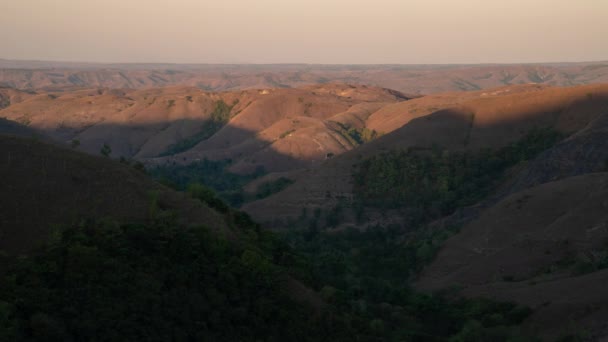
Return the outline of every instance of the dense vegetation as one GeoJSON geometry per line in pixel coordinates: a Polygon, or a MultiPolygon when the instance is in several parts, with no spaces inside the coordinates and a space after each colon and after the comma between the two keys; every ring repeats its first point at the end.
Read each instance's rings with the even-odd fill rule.
{"type": "MultiPolygon", "coordinates": [[[[154,222],[149,224],[121,224],[110,222],[83,222],[57,232],[44,248],[34,256],[20,259],[6,275],[0,286],[0,340],[64,341],[96,340],[199,341],[363,341],[418,340],[443,341],[452,335],[454,341],[483,340],[503,340],[519,334],[512,328],[527,316],[528,310],[510,304],[479,300],[448,300],[442,297],[414,294],[406,285],[375,277],[349,278],[341,271],[329,276],[335,269],[334,264],[325,265],[327,272],[320,272],[273,234],[262,230],[244,214],[226,208],[224,215],[234,228],[234,237],[203,227],[184,227],[176,224],[170,213],[158,211],[154,222]],[[297,277],[317,289],[327,304],[325,308],[295,302],[288,285],[288,277],[297,277]]],[[[390,264],[375,274],[382,277],[390,273],[390,264]]]]}
{"type": "Polygon", "coordinates": [[[208,139],[228,123],[233,106],[229,106],[224,101],[220,100],[216,102],[214,110],[211,112],[209,120],[205,121],[201,126],[199,132],[172,145],[164,152],[159,156],[168,156],[186,151],[193,147],[202,141],[208,139]]]}
{"type": "MultiPolygon", "coordinates": [[[[325,336],[336,338],[347,329],[330,330],[324,323],[333,324],[330,318],[320,320],[311,307],[297,305],[283,289],[287,274],[285,267],[295,268],[293,257],[277,240],[249,226],[242,240],[231,241],[204,227],[181,227],[169,222],[158,221],[153,224],[143,225],[89,222],[63,230],[37,256],[22,259],[3,281],[0,290],[0,340],[83,341],[115,341],[119,340],[174,341],[317,340],[325,336]]],[[[247,222],[243,218],[235,217],[235,222],[247,222]]]]}
{"type": "MultiPolygon", "coordinates": [[[[317,290],[332,312],[341,329],[340,336],[354,336],[363,340],[450,340],[458,341],[481,340],[505,340],[522,337],[516,326],[530,313],[528,309],[510,304],[479,300],[450,299],[442,295],[424,295],[412,291],[409,286],[411,279],[432,259],[444,240],[456,231],[458,226],[442,230],[427,230],[425,223],[431,219],[452,213],[455,209],[478,202],[489,194],[503,179],[507,170],[517,164],[532,158],[563,137],[550,129],[535,129],[518,142],[498,150],[485,149],[478,152],[451,152],[437,148],[387,152],[363,161],[354,175],[356,194],[353,210],[360,212],[367,206],[389,209],[404,208],[411,220],[406,231],[400,224],[387,227],[376,226],[363,230],[349,228],[338,231],[328,231],[318,228],[324,226],[334,226],[341,223],[345,208],[339,205],[324,215],[325,225],[319,222],[321,216],[320,211],[303,214],[295,225],[306,228],[292,230],[284,236],[291,248],[304,258],[295,272],[310,286],[317,290]]],[[[173,180],[179,189],[187,189],[194,196],[223,212],[231,211],[206,185],[218,191],[221,198],[228,199],[234,204],[244,200],[241,189],[243,185],[262,173],[246,177],[225,173],[229,162],[203,162],[188,166],[152,171],[158,176],[173,180]]],[[[288,179],[279,179],[274,182],[261,183],[255,197],[263,198],[291,184],[288,179]]]]}
{"type": "Polygon", "coordinates": [[[352,127],[351,125],[338,122],[334,122],[340,127],[341,134],[354,146],[360,145],[368,142],[375,139],[381,135],[377,131],[366,128],[365,127],[361,128],[352,127]]]}
{"type": "Polygon", "coordinates": [[[279,178],[271,181],[267,181],[262,183],[257,187],[255,195],[256,199],[260,199],[265,198],[275,193],[277,193],[283,190],[294,182],[294,181],[285,177],[279,177],[279,178]]]}
{"type": "Polygon", "coordinates": [[[518,141],[498,150],[484,149],[477,152],[454,152],[438,148],[426,149],[412,149],[386,152],[363,161],[354,175],[355,191],[357,199],[367,206],[383,208],[400,208],[408,211],[408,215],[415,223],[449,214],[457,208],[471,205],[486,197],[495,186],[502,181],[505,173],[510,167],[530,159],[553,145],[564,137],[559,133],[550,129],[535,129],[518,141]]]}
{"type": "Polygon", "coordinates": [[[241,175],[229,172],[227,168],[232,164],[232,160],[226,160],[212,161],[204,158],[202,161],[194,162],[187,165],[167,165],[155,167],[148,170],[151,175],[159,180],[163,183],[181,191],[186,190],[189,185],[197,183],[202,184],[214,190],[220,198],[235,207],[238,207],[247,200],[243,190],[243,186],[254,179],[264,175],[265,171],[261,168],[248,175],[241,175]]]}
{"type": "Polygon", "coordinates": [[[457,288],[452,292],[429,295],[414,292],[409,285],[412,279],[433,257],[438,247],[452,232],[422,232],[404,242],[404,233],[400,226],[384,228],[378,226],[363,230],[352,228],[339,231],[327,231],[315,229],[291,230],[284,236],[290,245],[309,260],[316,287],[324,300],[335,307],[336,311],[346,313],[372,329],[383,341],[492,341],[527,340],[517,326],[530,314],[530,309],[509,303],[500,303],[479,299],[456,299],[457,288]]]}
{"type": "Polygon", "coordinates": [[[364,127],[359,129],[355,128],[350,128],[347,130],[347,134],[359,145],[370,141],[375,139],[381,135],[376,131],[364,127]]]}
{"type": "Polygon", "coordinates": [[[341,224],[347,206],[341,204],[325,213],[323,223],[320,209],[312,213],[303,212],[297,223],[307,222],[308,228],[287,232],[286,237],[292,247],[309,258],[316,278],[325,280],[321,293],[325,299],[344,309],[354,309],[359,314],[382,325],[393,339],[440,339],[450,335],[456,340],[503,340],[518,335],[517,329],[512,329],[527,313],[527,309],[497,303],[469,301],[453,302],[441,297],[416,294],[409,289],[409,282],[434,256],[445,239],[457,231],[459,227],[445,227],[441,229],[428,229],[426,224],[432,219],[449,214],[458,208],[476,203],[486,197],[504,178],[508,169],[521,162],[527,161],[562,139],[562,135],[550,129],[535,129],[518,141],[498,150],[485,149],[478,152],[454,153],[437,148],[387,152],[363,161],[354,175],[356,198],[350,207],[358,214],[363,213],[366,206],[401,210],[409,220],[406,225],[373,226],[363,230],[352,227],[335,231],[321,229],[341,224]],[[472,317],[467,314],[485,310],[484,315],[472,317]],[[435,323],[435,331],[425,324],[435,323]]]}
{"type": "Polygon", "coordinates": [[[219,198],[234,207],[239,207],[244,203],[252,200],[265,198],[284,189],[294,182],[290,179],[281,176],[277,179],[263,182],[258,185],[254,194],[246,194],[243,188],[249,182],[266,174],[263,168],[259,168],[251,174],[244,175],[232,173],[227,170],[232,163],[232,160],[226,160],[212,161],[204,158],[202,161],[194,162],[187,165],[164,165],[149,169],[148,172],[162,183],[180,191],[187,190],[190,186],[205,187],[209,191],[216,193],[219,198]]]}
{"type": "MultiPolygon", "coordinates": [[[[244,200],[242,186],[262,174],[262,170],[246,177],[225,172],[231,161],[214,162],[206,160],[186,166],[168,166],[150,170],[151,174],[202,201],[220,213],[232,230],[224,232],[208,227],[181,227],[172,213],[161,210],[151,201],[149,224],[129,224],[101,221],[87,221],[58,230],[44,247],[31,256],[12,260],[0,286],[0,340],[67,341],[93,340],[318,341],[528,341],[517,326],[531,313],[528,308],[480,299],[458,299],[457,290],[431,295],[417,293],[408,286],[412,279],[434,256],[442,242],[459,227],[427,230],[427,221],[483,199],[503,178],[510,167],[533,157],[559,140],[561,135],[547,129],[538,129],[503,149],[461,153],[449,152],[438,148],[385,153],[363,161],[354,175],[357,199],[355,210],[362,211],[365,205],[391,209],[405,207],[415,225],[376,226],[361,230],[353,227],[334,231],[319,229],[320,210],[298,218],[303,229],[293,229],[282,236],[263,230],[245,214],[230,208],[222,199],[238,205],[244,200]],[[318,294],[303,295],[289,286],[296,279],[318,294]]],[[[260,184],[256,197],[263,198],[291,184],[290,179],[281,179],[260,184]]],[[[343,208],[338,207],[325,217],[330,227],[341,222],[343,208]]],[[[594,267],[604,268],[603,260],[594,267]]]]}

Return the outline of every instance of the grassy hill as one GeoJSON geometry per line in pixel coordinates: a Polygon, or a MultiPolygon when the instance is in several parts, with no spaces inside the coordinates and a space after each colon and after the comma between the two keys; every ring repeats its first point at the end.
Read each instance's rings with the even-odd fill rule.
{"type": "MultiPolygon", "coordinates": [[[[330,267],[329,273],[360,277],[371,275],[387,281],[395,275],[382,267],[409,275],[417,289],[425,291],[452,291],[458,296],[512,301],[531,307],[534,313],[524,322],[523,331],[539,333],[544,340],[567,338],[598,340],[606,335],[606,292],[601,284],[605,276],[606,258],[605,202],[606,140],[607,90],[605,85],[564,89],[543,88],[464,101],[456,107],[411,120],[401,128],[353,151],[334,158],[317,169],[299,175],[295,183],[279,193],[243,207],[254,216],[280,229],[301,227],[294,240],[300,248],[320,257],[316,260],[330,267]],[[533,132],[540,128],[546,130],[548,140],[533,132]]],[[[402,104],[409,107],[420,99],[402,104]]]]}
{"type": "Polygon", "coordinates": [[[0,247],[4,252],[14,255],[29,250],[38,243],[43,242],[53,228],[62,224],[77,224],[83,220],[107,218],[120,221],[145,223],[152,219],[158,210],[175,211],[182,220],[196,224],[203,224],[220,229],[226,226],[219,215],[188,197],[170,190],[153,181],[131,166],[111,161],[106,158],[93,156],[41,141],[11,136],[1,135],[0,142],[2,148],[0,155],[5,164],[0,170],[0,176],[3,180],[1,185],[0,214],[3,231],[0,247]]]}
{"type": "MultiPolygon", "coordinates": [[[[96,119],[92,98],[104,108],[134,102],[104,118],[121,118],[112,125],[94,124],[91,132],[120,141],[134,141],[151,134],[146,144],[183,129],[199,127],[187,138],[176,135],[153,148],[170,153],[145,160],[163,167],[151,171],[166,184],[185,192],[177,192],[150,179],[139,163],[81,153],[77,142],[70,147],[12,136],[1,136],[1,157],[9,167],[1,169],[2,271],[7,277],[0,290],[0,331],[7,339],[87,339],[103,332],[105,338],[243,340],[252,339],[305,340],[532,340],[537,333],[543,338],[596,339],[606,336],[603,281],[606,267],[605,193],[608,89],[605,85],[558,88],[536,85],[511,86],[474,92],[447,93],[411,99],[385,89],[331,84],[306,88],[212,94],[189,89],[111,90],[36,94],[1,111],[16,116],[25,108],[38,108],[30,128],[8,121],[6,131],[42,129],[47,121],[51,135],[74,134],[76,122],[96,119]],[[221,188],[223,199],[239,199],[251,216],[280,233],[272,233],[221,201],[208,186],[221,188]],[[157,130],[173,116],[196,115],[201,109],[206,117],[196,126],[189,120],[157,130]],[[80,104],[91,109],[62,117],[58,110],[80,104]],[[158,100],[139,109],[141,99],[153,93],[158,100]],[[259,165],[271,165],[277,172],[265,173],[259,165]],[[58,117],[73,120],[61,127],[58,117]],[[330,156],[334,143],[342,147],[330,156]],[[125,123],[138,118],[139,126],[125,123]]],[[[110,157],[118,150],[108,146],[102,149],[110,157]]]]}
{"type": "Polygon", "coordinates": [[[604,336],[607,332],[605,322],[607,317],[604,303],[608,300],[608,291],[601,285],[606,277],[608,236],[606,203],[608,199],[608,173],[593,173],[551,182],[512,194],[488,209],[483,211],[479,218],[464,226],[459,233],[447,240],[435,259],[418,280],[417,287],[424,289],[438,289],[457,285],[462,287],[462,293],[471,296],[481,296],[504,300],[512,300],[528,305],[537,311],[526,324],[531,328],[543,331],[547,337],[555,338],[563,334],[582,334],[587,330],[591,336],[604,336]]]}
{"type": "MultiPolygon", "coordinates": [[[[254,340],[256,336],[266,339],[314,339],[327,334],[320,322],[323,304],[313,292],[293,277],[300,269],[288,247],[264,232],[244,214],[236,212],[211,197],[175,192],[153,181],[139,169],[130,165],[34,140],[12,136],[0,136],[1,158],[8,163],[0,171],[3,180],[0,193],[1,270],[0,303],[0,337],[6,340],[48,340],[141,339],[152,340],[183,339],[254,340]]],[[[338,339],[353,332],[345,328],[328,334],[338,339]]]]}
{"type": "Polygon", "coordinates": [[[188,187],[189,193],[178,193],[155,182],[134,165],[94,156],[32,139],[0,135],[1,158],[9,163],[0,170],[2,179],[1,199],[0,310],[0,339],[20,341],[77,340],[114,340],[323,341],[368,341],[414,339],[441,341],[453,336],[467,337],[471,332],[504,340],[521,335],[517,327],[530,312],[526,309],[511,303],[482,300],[457,300],[415,293],[409,290],[406,283],[396,284],[384,295],[371,297],[355,289],[360,285],[346,278],[338,282],[276,235],[263,229],[245,214],[231,209],[202,185],[188,187]],[[499,320],[483,321],[482,317],[496,314],[504,315],[499,320]]]}
{"type": "MultiPolygon", "coordinates": [[[[384,152],[406,150],[410,148],[430,149],[434,146],[451,151],[468,151],[475,152],[483,148],[498,149],[522,138],[533,128],[550,128],[567,135],[584,131],[589,124],[601,118],[608,104],[608,86],[600,85],[566,88],[556,88],[527,85],[514,87],[500,88],[493,92],[465,93],[463,100],[442,100],[434,112],[418,116],[411,113],[411,106],[430,99],[424,97],[392,105],[388,107],[403,106],[403,110],[390,110],[393,114],[384,116],[386,120],[400,116],[404,125],[385,135],[356,149],[326,161],[323,165],[296,174],[293,178],[296,182],[275,195],[247,204],[243,208],[259,221],[279,227],[289,220],[299,217],[303,210],[311,213],[317,208],[327,211],[342,201],[348,209],[354,197],[353,175],[358,165],[367,159],[384,152]]],[[[355,214],[344,215],[344,224],[355,224],[355,214]]],[[[376,215],[380,221],[383,215],[376,215]]]]}
{"type": "Polygon", "coordinates": [[[283,171],[306,167],[326,159],[328,155],[338,155],[355,147],[379,133],[366,128],[366,118],[385,104],[408,100],[408,96],[392,90],[372,87],[337,84],[292,89],[273,89],[212,93],[189,87],[177,87],[139,90],[93,89],[58,92],[40,91],[19,102],[12,102],[0,112],[0,116],[45,133],[52,137],[69,145],[77,144],[79,150],[98,155],[105,144],[109,147],[113,158],[133,158],[155,164],[176,163],[182,165],[206,158],[216,160],[232,159],[231,171],[247,174],[262,166],[269,171],[283,171]],[[361,139],[363,133],[370,137],[361,139]]]}

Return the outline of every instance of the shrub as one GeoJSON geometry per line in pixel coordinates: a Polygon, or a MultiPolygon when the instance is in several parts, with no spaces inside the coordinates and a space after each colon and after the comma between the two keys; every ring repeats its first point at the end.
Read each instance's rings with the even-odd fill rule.
{"type": "Polygon", "coordinates": [[[294,181],[285,177],[281,177],[272,181],[268,181],[260,184],[257,189],[255,196],[258,199],[266,198],[273,194],[280,192],[286,188],[290,185],[294,183],[294,181]]]}
{"type": "Polygon", "coordinates": [[[159,157],[172,155],[186,151],[195,146],[199,143],[210,138],[212,136],[223,127],[226,125],[230,118],[230,113],[233,107],[227,105],[224,101],[220,100],[216,102],[214,109],[210,115],[210,119],[204,122],[201,126],[199,132],[185,139],[183,139],[169,146],[166,151],[160,154],[159,157]]]}
{"type": "Polygon", "coordinates": [[[105,143],[104,143],[101,149],[100,148],[100,152],[103,156],[108,157],[109,157],[112,152],[112,150],[110,146],[105,143]]]}

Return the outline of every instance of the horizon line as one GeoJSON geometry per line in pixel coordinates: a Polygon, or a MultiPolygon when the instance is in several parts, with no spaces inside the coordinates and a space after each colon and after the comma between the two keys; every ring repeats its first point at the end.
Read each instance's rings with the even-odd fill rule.
{"type": "Polygon", "coordinates": [[[0,61],[7,62],[23,63],[76,64],[103,65],[174,65],[179,66],[200,65],[215,66],[213,65],[224,66],[269,66],[273,65],[282,66],[302,65],[317,66],[460,66],[501,65],[540,65],[563,64],[583,64],[608,63],[608,59],[600,60],[564,61],[525,62],[484,62],[428,63],[320,63],[298,62],[267,62],[263,63],[255,62],[113,62],[57,60],[51,59],[47,60],[43,59],[17,59],[0,57],[0,61]]]}

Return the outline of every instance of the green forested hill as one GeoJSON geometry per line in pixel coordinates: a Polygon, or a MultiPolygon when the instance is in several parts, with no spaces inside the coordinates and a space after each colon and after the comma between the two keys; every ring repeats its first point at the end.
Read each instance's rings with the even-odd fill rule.
{"type": "MultiPolygon", "coordinates": [[[[304,235],[286,240],[275,234],[264,230],[246,215],[230,208],[204,187],[190,186],[190,195],[176,193],[148,179],[146,175],[128,165],[21,138],[3,138],[3,151],[11,156],[11,164],[3,172],[4,185],[21,195],[12,197],[12,208],[35,208],[36,217],[29,217],[21,211],[3,211],[2,236],[17,236],[22,244],[2,254],[0,293],[0,339],[22,341],[113,341],[117,340],[234,341],[339,341],[468,340],[471,336],[501,340],[521,335],[516,326],[530,313],[527,309],[508,303],[496,303],[485,300],[457,300],[441,295],[423,295],[409,290],[407,277],[380,255],[396,251],[372,236],[355,236],[343,240],[325,241],[319,255],[310,256],[311,247],[302,246],[296,239],[320,240],[304,235]],[[369,264],[359,262],[372,255],[379,255],[376,270],[369,264]],[[359,267],[358,272],[346,272],[340,267],[359,267]],[[89,189],[83,194],[65,190],[76,190],[89,189]],[[327,254],[327,248],[334,248],[335,254],[327,254]],[[352,246],[362,246],[357,253],[352,246]]],[[[8,203],[9,192],[4,191],[2,203],[8,203]]]]}

